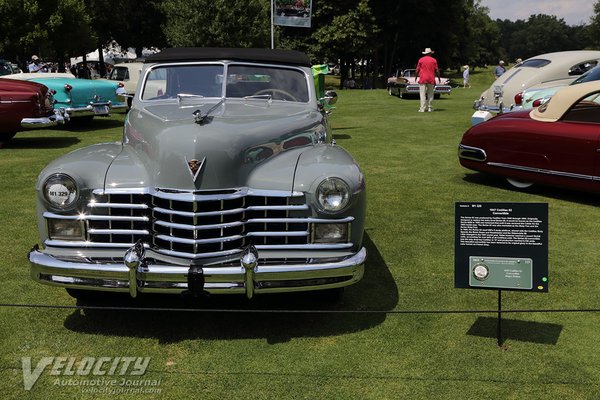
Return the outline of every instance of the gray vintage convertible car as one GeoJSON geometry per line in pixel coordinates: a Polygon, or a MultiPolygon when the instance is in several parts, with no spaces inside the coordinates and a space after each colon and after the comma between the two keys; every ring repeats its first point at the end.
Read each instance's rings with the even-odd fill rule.
{"type": "Polygon", "coordinates": [[[366,252],[362,242],[366,203],[365,178],[353,158],[333,141],[327,119],[327,108],[335,93],[318,98],[308,57],[301,52],[283,50],[183,48],[167,50],[147,58],[125,125],[123,143],[105,143],[79,149],[52,162],[41,172],[36,189],[41,246],[37,245],[29,252],[32,277],[39,282],[66,288],[75,298],[94,291],[128,292],[134,298],[140,293],[242,293],[249,297],[259,293],[339,289],[362,279],[366,252]]]}

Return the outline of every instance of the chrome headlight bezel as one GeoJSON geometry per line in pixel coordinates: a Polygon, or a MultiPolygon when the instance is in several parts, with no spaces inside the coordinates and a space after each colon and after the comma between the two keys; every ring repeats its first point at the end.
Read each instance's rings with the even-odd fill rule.
{"type": "Polygon", "coordinates": [[[350,203],[351,196],[352,194],[349,186],[343,179],[335,177],[328,177],[321,181],[317,187],[315,194],[315,198],[320,211],[331,214],[336,214],[345,210],[350,203]]]}
{"type": "Polygon", "coordinates": [[[53,208],[59,210],[66,210],[74,208],[77,204],[80,196],[80,191],[74,178],[64,173],[55,173],[46,178],[42,186],[42,192],[43,198],[48,205],[53,208]]]}

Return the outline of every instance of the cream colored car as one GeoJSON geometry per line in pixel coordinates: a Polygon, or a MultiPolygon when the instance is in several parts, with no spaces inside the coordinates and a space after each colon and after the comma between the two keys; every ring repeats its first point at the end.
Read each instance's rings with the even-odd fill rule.
{"type": "Polygon", "coordinates": [[[134,96],[136,87],[140,77],[140,73],[143,66],[143,62],[133,62],[129,63],[123,63],[115,64],[113,68],[108,77],[108,80],[118,81],[123,83],[126,91],[130,97],[128,99],[128,105],[131,106],[132,97],[134,96]]]}

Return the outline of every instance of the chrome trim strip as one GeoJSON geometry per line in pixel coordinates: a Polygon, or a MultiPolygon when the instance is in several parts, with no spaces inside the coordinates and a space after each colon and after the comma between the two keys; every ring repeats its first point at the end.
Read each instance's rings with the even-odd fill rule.
{"type": "Polygon", "coordinates": [[[50,212],[44,212],[43,215],[44,218],[55,219],[77,220],[90,221],[132,221],[147,222],[151,220],[147,217],[125,216],[93,215],[80,214],[76,215],[63,215],[57,214],[50,212]]]}
{"type": "Polygon", "coordinates": [[[487,165],[503,168],[518,170],[528,172],[544,174],[548,175],[579,179],[596,181],[600,181],[600,177],[596,176],[558,171],[539,168],[528,167],[502,163],[490,162],[487,165]]]}
{"type": "MultiPolygon", "coordinates": [[[[90,248],[94,247],[99,248],[122,248],[126,249],[131,247],[135,243],[111,243],[84,241],[74,241],[54,240],[48,239],[44,241],[44,245],[48,247],[59,247],[78,248],[76,247],[90,248]]],[[[255,247],[260,250],[305,250],[309,251],[320,250],[338,250],[351,248],[354,245],[351,243],[332,244],[310,244],[288,245],[256,245],[255,247]]],[[[239,253],[243,249],[236,249],[220,252],[206,253],[198,254],[174,251],[166,249],[157,248],[152,251],[163,254],[184,258],[208,258],[239,253]]],[[[145,244],[146,249],[151,247],[147,244],[145,244]]]]}
{"type": "Polygon", "coordinates": [[[108,243],[102,242],[80,241],[72,241],[56,240],[48,239],[44,241],[44,245],[48,247],[59,247],[78,248],[82,247],[87,248],[93,247],[104,248],[124,248],[126,249],[131,247],[134,243],[108,243]]]}
{"type": "Polygon", "coordinates": [[[91,202],[87,204],[87,207],[92,208],[108,208],[129,209],[149,209],[149,206],[145,204],[125,203],[103,203],[91,202]]]}
{"type": "Polygon", "coordinates": [[[148,235],[150,234],[148,230],[141,230],[113,229],[94,229],[92,228],[87,231],[89,235],[90,234],[99,234],[122,235],[148,235]]]}
{"type": "Polygon", "coordinates": [[[247,210],[244,208],[238,208],[234,209],[217,211],[205,212],[193,212],[173,210],[166,209],[159,207],[155,207],[153,211],[171,215],[176,215],[193,218],[193,217],[212,216],[219,216],[223,215],[240,214],[247,210]]]}
{"type": "Polygon", "coordinates": [[[308,205],[304,204],[300,205],[292,205],[276,206],[278,205],[270,206],[250,206],[246,208],[246,210],[257,211],[263,211],[267,210],[278,211],[302,211],[307,210],[309,209],[308,205]]]}
{"type": "Polygon", "coordinates": [[[241,197],[248,196],[279,197],[301,197],[305,195],[301,192],[274,190],[252,189],[247,187],[231,188],[236,193],[226,194],[193,194],[199,192],[206,193],[211,191],[183,191],[179,189],[165,188],[158,188],[142,187],[140,188],[116,188],[96,189],[91,192],[95,195],[126,194],[148,194],[166,200],[199,201],[221,200],[234,199],[241,197]]]}
{"type": "Polygon", "coordinates": [[[168,228],[186,230],[204,230],[219,229],[223,229],[241,226],[245,225],[245,223],[238,221],[233,222],[229,223],[216,224],[212,225],[189,225],[174,223],[169,222],[160,220],[155,220],[154,224],[168,228]]]}
{"type": "MultiPolygon", "coordinates": [[[[239,248],[225,251],[214,252],[210,253],[189,253],[170,250],[162,248],[153,249],[156,253],[163,254],[169,256],[196,260],[197,259],[207,258],[220,257],[231,255],[235,255],[241,253],[243,249],[239,248]]],[[[129,247],[133,244],[131,244],[126,247],[129,247]]]]}
{"type": "Polygon", "coordinates": [[[297,237],[305,237],[309,236],[309,231],[287,231],[283,232],[275,231],[263,231],[261,232],[250,232],[246,234],[246,237],[286,237],[290,236],[297,237]]]}
{"type": "Polygon", "coordinates": [[[237,235],[225,237],[221,237],[209,239],[190,239],[168,236],[159,234],[154,236],[157,239],[163,240],[172,243],[178,243],[191,245],[202,244],[209,244],[229,242],[243,239],[245,236],[237,235]]]}
{"type": "Polygon", "coordinates": [[[351,243],[335,243],[333,244],[310,244],[288,245],[254,245],[259,250],[334,250],[349,249],[354,245],[351,243]]]}

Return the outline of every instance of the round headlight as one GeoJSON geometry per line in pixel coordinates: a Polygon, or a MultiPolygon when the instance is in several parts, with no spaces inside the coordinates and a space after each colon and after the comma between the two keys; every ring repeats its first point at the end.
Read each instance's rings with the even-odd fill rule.
{"type": "Polygon", "coordinates": [[[43,191],[44,197],[49,204],[55,207],[63,209],[67,208],[75,203],[78,197],[78,189],[76,183],[70,176],[61,173],[53,175],[47,178],[43,186],[43,191]]]}
{"type": "Polygon", "coordinates": [[[350,190],[347,184],[342,179],[336,178],[327,178],[320,183],[317,189],[316,198],[321,209],[327,212],[338,212],[344,209],[348,205],[350,198],[350,190]]]}

